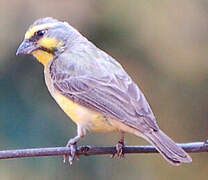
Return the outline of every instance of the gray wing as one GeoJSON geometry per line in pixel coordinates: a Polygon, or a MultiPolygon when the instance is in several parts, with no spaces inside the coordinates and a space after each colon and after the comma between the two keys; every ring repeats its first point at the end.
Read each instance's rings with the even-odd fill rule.
{"type": "Polygon", "coordinates": [[[141,132],[145,132],[159,129],[156,123],[155,118],[148,103],[143,94],[136,85],[126,73],[122,72],[123,70],[112,73],[106,73],[102,76],[101,72],[94,76],[90,75],[91,74],[84,75],[84,73],[81,75],[72,76],[70,70],[75,68],[63,66],[61,70],[59,65],[57,65],[54,60],[54,64],[51,64],[50,72],[52,77],[54,86],[60,93],[69,98],[75,102],[80,104],[93,110],[101,113],[108,117],[113,118],[129,126],[139,130],[141,132]]]}

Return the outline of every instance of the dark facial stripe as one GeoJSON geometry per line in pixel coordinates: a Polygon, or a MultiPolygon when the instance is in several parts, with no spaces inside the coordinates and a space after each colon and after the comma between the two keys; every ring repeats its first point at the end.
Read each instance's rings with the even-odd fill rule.
{"type": "Polygon", "coordinates": [[[54,52],[56,51],[48,49],[44,47],[40,47],[37,49],[42,50],[49,53],[54,55],[54,52]]]}

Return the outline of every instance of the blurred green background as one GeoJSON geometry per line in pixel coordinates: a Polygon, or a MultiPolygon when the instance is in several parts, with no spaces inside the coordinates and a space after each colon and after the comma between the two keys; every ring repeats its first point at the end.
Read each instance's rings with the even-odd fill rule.
{"type": "MultiPolygon", "coordinates": [[[[129,1],[111,0],[70,0],[22,1],[0,0],[0,116],[0,150],[10,149],[63,146],[67,143],[68,139],[76,134],[76,127],[62,111],[48,93],[43,77],[43,67],[31,56],[15,56],[16,50],[30,24],[35,20],[41,17],[49,16],[67,21],[77,29],[100,48],[103,49],[118,60],[144,92],[152,107],[160,127],[171,137],[178,142],[204,141],[208,136],[208,103],[207,99],[208,93],[208,35],[208,0],[184,0],[180,1],[150,0],[133,0],[129,1]]],[[[125,160],[111,159],[107,156],[98,156],[82,157],[71,166],[62,163],[63,157],[46,157],[4,160],[0,160],[0,179],[4,180],[17,179],[43,180],[68,179],[98,179],[102,180],[109,179],[139,179],[143,180],[156,179],[207,179],[208,159],[208,154],[204,153],[191,154],[194,163],[173,167],[163,160],[161,156],[154,154],[145,155],[141,154],[127,155],[125,160]]],[[[118,134],[96,134],[92,133],[79,142],[80,144],[113,145],[118,141],[118,134]]],[[[131,135],[127,135],[125,143],[133,145],[146,144],[143,140],[131,135]]]]}

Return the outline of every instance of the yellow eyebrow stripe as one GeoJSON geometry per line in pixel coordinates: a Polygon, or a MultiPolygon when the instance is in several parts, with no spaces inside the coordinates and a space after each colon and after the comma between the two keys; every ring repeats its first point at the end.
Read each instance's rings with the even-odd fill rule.
{"type": "Polygon", "coordinates": [[[59,23],[47,23],[45,24],[37,25],[31,28],[27,31],[25,35],[25,39],[30,39],[34,34],[36,32],[39,30],[40,30],[52,27],[58,24],[59,23]]]}

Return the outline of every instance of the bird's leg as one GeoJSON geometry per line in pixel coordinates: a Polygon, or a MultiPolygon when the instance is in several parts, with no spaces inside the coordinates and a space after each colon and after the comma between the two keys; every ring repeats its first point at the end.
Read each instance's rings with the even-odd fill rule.
{"type": "Polygon", "coordinates": [[[77,143],[78,141],[86,135],[86,131],[82,128],[79,125],[77,128],[77,136],[76,136],[68,141],[67,145],[65,146],[68,147],[69,147],[71,151],[70,154],[71,155],[64,155],[64,164],[66,161],[67,159],[67,157],[70,164],[71,166],[72,164],[72,163],[76,155],[77,143]]]}
{"type": "MultiPolygon", "coordinates": [[[[121,137],[117,144],[116,145],[116,153],[119,158],[124,158],[123,147],[125,146],[124,141],[124,137],[125,133],[123,132],[121,132],[121,137]]],[[[112,157],[113,158],[115,154],[113,154],[112,157]]]]}
{"type": "Polygon", "coordinates": [[[117,156],[120,158],[124,158],[123,148],[124,146],[124,132],[121,132],[121,137],[117,144],[116,143],[117,156]]]}

